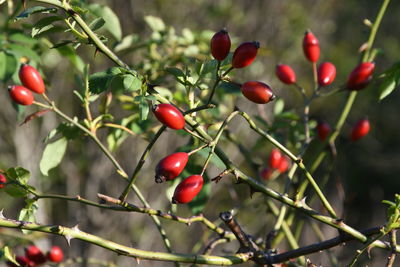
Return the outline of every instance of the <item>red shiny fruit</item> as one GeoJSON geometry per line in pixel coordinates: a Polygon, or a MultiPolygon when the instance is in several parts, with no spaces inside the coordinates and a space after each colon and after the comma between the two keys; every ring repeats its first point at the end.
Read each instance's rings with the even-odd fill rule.
{"type": "Polygon", "coordinates": [[[294,71],[290,66],[283,64],[278,64],[276,67],[276,71],[275,73],[276,75],[283,83],[288,84],[292,84],[296,83],[296,75],[294,71]]]}
{"type": "Polygon", "coordinates": [[[64,256],[64,254],[61,248],[57,246],[52,246],[51,250],[47,253],[47,259],[52,262],[58,263],[62,261],[64,256]]]}
{"type": "Polygon", "coordinates": [[[241,90],[243,95],[249,100],[258,104],[265,104],[275,99],[275,96],[270,88],[267,84],[261,82],[255,81],[250,81],[243,84],[242,83],[241,90]]]}
{"type": "Polygon", "coordinates": [[[287,171],[289,167],[289,163],[288,159],[284,156],[282,156],[281,160],[280,160],[278,168],[277,168],[280,173],[283,173],[287,171]]]}
{"type": "Polygon", "coordinates": [[[334,80],[336,76],[336,68],[332,63],[328,62],[321,63],[318,69],[318,82],[319,86],[326,86],[332,83],[334,80]]]}
{"type": "Polygon", "coordinates": [[[45,86],[42,78],[39,72],[35,68],[31,66],[26,64],[22,64],[19,71],[19,78],[23,85],[32,91],[39,94],[43,94],[45,91],[45,86]]]}
{"type": "Polygon", "coordinates": [[[159,104],[153,108],[153,111],[158,120],[166,126],[170,128],[178,130],[184,128],[185,124],[185,120],[183,114],[174,106],[170,104],[159,104]]]}
{"type": "Polygon", "coordinates": [[[279,149],[275,148],[273,148],[269,156],[268,161],[269,167],[273,168],[274,169],[278,169],[280,165],[281,160],[283,157],[283,156],[279,149]]]}
{"type": "Polygon", "coordinates": [[[317,133],[320,140],[323,141],[327,138],[331,130],[331,128],[329,124],[321,121],[322,122],[318,122],[317,127],[317,133]]]}
{"type": "Polygon", "coordinates": [[[221,61],[225,59],[228,55],[230,50],[231,45],[231,41],[228,32],[224,29],[222,29],[222,30],[214,34],[214,35],[211,40],[211,53],[214,58],[219,61],[221,61]]]}
{"type": "Polygon", "coordinates": [[[183,180],[175,189],[174,194],[172,198],[172,203],[176,204],[180,204],[187,203],[193,200],[197,194],[201,191],[204,181],[203,182],[203,177],[200,175],[192,175],[183,180]]]}
{"type": "Polygon", "coordinates": [[[26,247],[25,253],[26,257],[31,261],[32,261],[36,264],[42,264],[46,262],[47,260],[45,256],[42,252],[37,246],[33,245],[32,245],[27,248],[26,247]]]}
{"type": "Polygon", "coordinates": [[[320,54],[320,48],[318,39],[315,36],[312,32],[308,30],[308,32],[307,30],[303,39],[303,50],[306,57],[309,61],[313,62],[317,62],[319,58],[320,54]]]}
{"type": "Polygon", "coordinates": [[[266,168],[263,169],[260,174],[261,178],[263,178],[265,180],[269,180],[271,177],[273,173],[273,169],[271,168],[266,167],[266,168]]]}
{"type": "Polygon", "coordinates": [[[352,72],[350,74],[347,81],[347,88],[350,90],[360,90],[364,88],[368,85],[372,78],[373,70],[374,72],[375,64],[372,62],[363,62],[354,68],[352,72]]]}
{"type": "Polygon", "coordinates": [[[8,88],[11,99],[16,103],[22,105],[30,105],[33,103],[34,99],[32,92],[23,86],[15,85],[16,86],[11,86],[8,88]]]}
{"type": "Polygon", "coordinates": [[[354,125],[351,134],[351,139],[352,141],[356,141],[362,138],[366,135],[367,135],[370,129],[370,124],[368,119],[361,119],[354,125]]]}
{"type": "Polygon", "coordinates": [[[257,52],[260,46],[258,42],[244,42],[238,46],[234,52],[232,59],[232,67],[235,68],[242,68],[247,66],[251,64],[254,60],[256,58],[257,52]]]}
{"type": "Polygon", "coordinates": [[[178,176],[180,175],[180,174],[184,169],[188,161],[188,157],[189,157],[188,153],[182,152],[177,152],[179,153],[174,153],[165,157],[157,164],[156,168],[156,172],[155,179],[156,183],[161,183],[164,181],[168,180],[172,180],[178,176]]]}
{"type": "Polygon", "coordinates": [[[7,182],[7,181],[6,177],[2,174],[0,174],[0,189],[4,187],[6,182],[7,182]]]}

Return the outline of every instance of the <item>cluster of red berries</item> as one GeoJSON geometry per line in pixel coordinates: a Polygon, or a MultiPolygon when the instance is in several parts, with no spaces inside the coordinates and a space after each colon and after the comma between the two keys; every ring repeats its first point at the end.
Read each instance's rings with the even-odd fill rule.
{"type": "Polygon", "coordinates": [[[42,78],[39,72],[35,68],[31,66],[26,64],[22,64],[19,71],[19,77],[21,82],[24,86],[18,85],[9,86],[8,88],[10,96],[15,103],[22,105],[30,105],[33,103],[34,99],[32,92],[39,94],[43,94],[45,91],[45,86],[42,78]]]}
{"type": "MultiPolygon", "coordinates": [[[[360,90],[366,87],[371,80],[375,66],[373,62],[363,62],[355,67],[347,78],[346,88],[351,91],[360,90]]],[[[303,41],[303,51],[306,57],[310,62],[315,63],[319,60],[320,54],[320,50],[319,41],[311,31],[306,31],[303,41]]],[[[336,67],[330,62],[324,62],[319,65],[317,72],[317,79],[319,87],[323,87],[331,84],[334,80],[336,76],[336,67]]],[[[280,80],[282,82],[289,85],[292,84],[296,84],[296,75],[294,71],[289,65],[279,64],[276,67],[276,75],[280,80]]],[[[354,125],[351,134],[351,140],[355,141],[363,137],[368,133],[370,128],[369,121],[366,119],[362,119],[354,125]]],[[[317,125],[317,134],[320,140],[323,141],[327,138],[331,130],[330,126],[327,122],[319,121],[317,125]]]]}
{"type": "MultiPolygon", "coordinates": [[[[56,246],[52,246],[52,247],[49,252],[45,255],[43,253],[37,246],[33,245],[32,245],[25,249],[25,256],[16,256],[16,261],[23,267],[33,267],[41,265],[49,261],[56,263],[60,263],[63,259],[64,255],[62,250],[60,247],[56,246]]],[[[18,266],[11,262],[7,262],[8,267],[9,266],[18,266]]]]}
{"type": "MultiPolygon", "coordinates": [[[[156,183],[161,183],[164,181],[169,181],[174,179],[182,173],[188,161],[189,154],[184,152],[178,152],[167,156],[160,161],[157,165],[155,179],[156,183]]],[[[190,202],[201,190],[204,182],[202,175],[192,175],[183,180],[176,188],[172,199],[172,203],[176,204],[180,203],[181,204],[190,202]]],[[[166,126],[172,129],[179,130],[184,128],[185,124],[185,120],[181,111],[171,104],[159,104],[152,109],[157,119],[166,126]]]]}
{"type": "Polygon", "coordinates": [[[268,180],[272,178],[273,177],[277,177],[273,174],[276,173],[281,174],[287,171],[289,167],[289,161],[286,156],[281,153],[279,149],[273,148],[269,156],[268,161],[268,167],[264,168],[260,174],[263,179],[268,180]]]}
{"type": "MultiPolygon", "coordinates": [[[[360,90],[366,87],[371,80],[375,65],[373,62],[363,62],[355,67],[348,77],[346,87],[349,90],[360,90]]],[[[303,41],[303,50],[306,57],[310,62],[315,63],[319,60],[320,54],[320,50],[319,41],[311,31],[306,31],[303,41]]],[[[318,68],[317,74],[318,86],[323,87],[329,85],[333,82],[336,76],[336,67],[330,62],[322,62],[318,68]]],[[[276,67],[276,75],[284,84],[296,84],[296,75],[294,71],[289,65],[279,64],[276,67]]]]}
{"type": "MultiPolygon", "coordinates": [[[[241,91],[244,96],[251,101],[258,104],[265,104],[273,100],[275,97],[269,85],[262,82],[256,81],[249,81],[241,85],[241,91]]],[[[258,42],[244,42],[239,45],[234,52],[232,58],[231,67],[235,69],[243,68],[251,64],[254,60],[256,58],[257,52],[260,46],[258,42]]],[[[222,30],[216,33],[215,33],[211,40],[211,54],[216,60],[221,61],[225,59],[228,55],[230,51],[231,45],[230,38],[226,30],[222,30]]]]}

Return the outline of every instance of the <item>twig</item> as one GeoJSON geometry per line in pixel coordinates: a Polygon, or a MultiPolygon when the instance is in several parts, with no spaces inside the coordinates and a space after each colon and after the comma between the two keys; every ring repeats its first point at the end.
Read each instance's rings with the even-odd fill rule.
{"type": "Polygon", "coordinates": [[[395,229],[393,229],[393,230],[389,232],[390,241],[391,251],[390,256],[389,254],[388,260],[386,266],[387,267],[392,267],[393,264],[395,260],[396,256],[396,249],[397,245],[396,234],[397,230],[395,229]]]}

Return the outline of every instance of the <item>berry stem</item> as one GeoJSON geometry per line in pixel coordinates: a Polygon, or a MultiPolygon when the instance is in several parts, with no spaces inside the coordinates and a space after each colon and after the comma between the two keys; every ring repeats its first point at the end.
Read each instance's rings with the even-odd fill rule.
{"type": "Polygon", "coordinates": [[[215,92],[215,90],[220,81],[221,81],[221,77],[219,75],[220,65],[221,67],[221,61],[218,61],[216,71],[216,76],[215,74],[216,79],[213,86],[211,90],[211,93],[208,99],[207,104],[210,104],[212,99],[215,92]]]}

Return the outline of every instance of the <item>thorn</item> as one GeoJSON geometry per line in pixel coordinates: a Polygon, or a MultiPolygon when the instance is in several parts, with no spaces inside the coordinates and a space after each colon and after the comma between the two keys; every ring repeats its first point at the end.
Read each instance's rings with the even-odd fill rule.
{"type": "Polygon", "coordinates": [[[135,257],[135,259],[138,265],[140,264],[140,258],[135,257]]]}
{"type": "Polygon", "coordinates": [[[361,53],[367,49],[368,47],[368,43],[365,43],[361,45],[358,51],[360,53],[361,53]]]}
{"type": "Polygon", "coordinates": [[[3,213],[4,209],[3,208],[0,212],[0,219],[6,219],[6,218],[3,213]]]}
{"type": "Polygon", "coordinates": [[[66,235],[64,236],[69,246],[71,246],[70,242],[72,238],[73,239],[74,238],[70,235],[66,235]]]}
{"type": "Polygon", "coordinates": [[[80,232],[79,225],[80,224],[76,224],[75,226],[71,228],[73,231],[80,232]]]}
{"type": "Polygon", "coordinates": [[[96,58],[97,54],[101,51],[96,47],[93,58],[96,58]]]}

